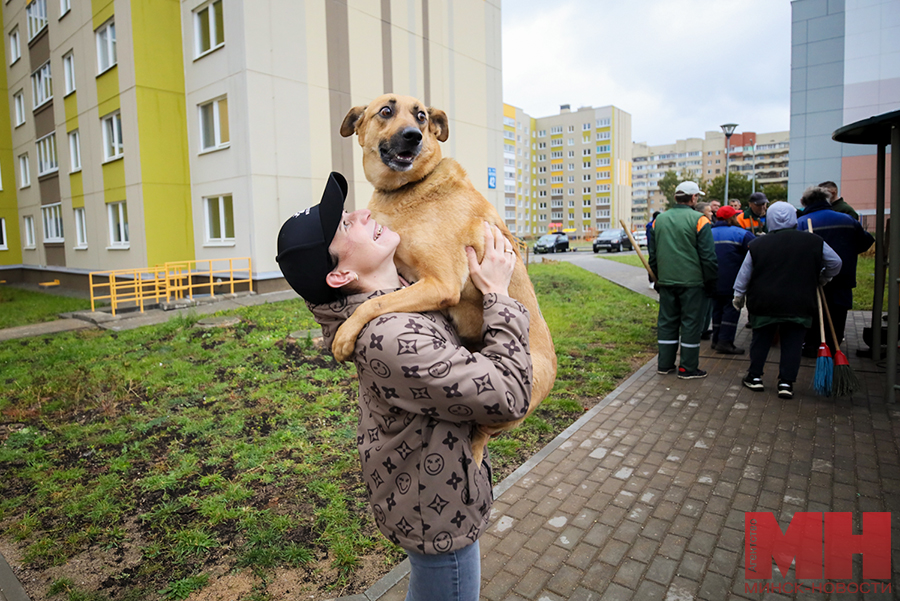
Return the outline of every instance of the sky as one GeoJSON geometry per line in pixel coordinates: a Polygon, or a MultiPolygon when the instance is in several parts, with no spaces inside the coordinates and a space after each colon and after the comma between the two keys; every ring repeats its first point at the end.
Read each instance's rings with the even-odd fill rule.
{"type": "Polygon", "coordinates": [[[789,130],[790,98],[791,0],[551,0],[502,0],[503,102],[519,107],[534,118],[558,114],[560,104],[570,104],[573,111],[582,106],[616,106],[632,115],[632,141],[665,144],[689,137],[703,137],[705,131],[719,131],[721,123],[738,123],[737,131],[773,132],[789,130]]]}

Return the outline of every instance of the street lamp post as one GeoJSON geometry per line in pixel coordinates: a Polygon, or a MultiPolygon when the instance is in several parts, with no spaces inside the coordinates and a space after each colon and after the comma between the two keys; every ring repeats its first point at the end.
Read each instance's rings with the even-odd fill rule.
{"type": "Polygon", "coordinates": [[[723,203],[727,204],[729,201],[729,169],[730,147],[730,138],[733,134],[738,124],[728,123],[720,126],[726,137],[726,177],[724,198],[723,203]]]}

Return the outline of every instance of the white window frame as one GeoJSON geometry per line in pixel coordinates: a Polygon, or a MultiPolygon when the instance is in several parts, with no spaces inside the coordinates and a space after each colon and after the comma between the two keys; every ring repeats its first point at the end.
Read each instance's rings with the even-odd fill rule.
{"type": "Polygon", "coordinates": [[[76,244],[74,249],[79,250],[83,250],[88,248],[86,232],[86,222],[85,207],[80,207],[73,210],[74,216],[76,236],[76,244]]]}
{"type": "Polygon", "coordinates": [[[218,196],[204,197],[203,202],[206,245],[211,246],[233,246],[235,242],[235,224],[233,206],[233,194],[224,194],[218,196]],[[218,227],[220,236],[216,237],[212,235],[211,224],[212,217],[211,210],[213,202],[215,203],[219,219],[218,227]],[[231,224],[231,237],[227,237],[227,228],[228,204],[230,204],[231,224]]]}
{"type": "Polygon", "coordinates": [[[81,164],[80,139],[80,131],[77,129],[68,133],[69,150],[70,158],[70,173],[80,172],[82,168],[81,164]]]}
{"type": "Polygon", "coordinates": [[[109,229],[109,249],[126,249],[130,247],[127,214],[127,209],[126,200],[107,204],[108,221],[109,229]]]}
{"type": "Polygon", "coordinates": [[[31,77],[33,96],[33,109],[37,109],[53,99],[52,85],[52,78],[50,62],[49,60],[32,73],[31,77]]]}
{"type": "Polygon", "coordinates": [[[67,13],[71,11],[71,0],[60,0],[60,14],[59,19],[66,15],[67,13]]]}
{"type": "Polygon", "coordinates": [[[200,132],[200,153],[203,153],[228,148],[230,145],[230,124],[228,120],[228,101],[226,95],[198,105],[198,109],[200,132]],[[213,140],[210,141],[205,139],[205,113],[212,119],[212,130],[213,140]],[[224,102],[225,110],[224,120],[225,130],[228,136],[228,140],[222,140],[223,131],[222,106],[224,102]]]}
{"type": "Polygon", "coordinates": [[[8,243],[5,218],[0,217],[0,251],[4,251],[8,250],[8,243]]]}
{"type": "Polygon", "coordinates": [[[76,91],[75,69],[74,60],[74,51],[70,51],[62,57],[64,75],[65,93],[64,95],[66,96],[76,91]]]}
{"type": "Polygon", "coordinates": [[[46,6],[46,0],[35,0],[26,7],[28,38],[29,42],[44,30],[48,25],[46,6]]]}
{"type": "Polygon", "coordinates": [[[38,173],[39,177],[53,173],[58,172],[58,157],[55,131],[35,141],[38,164],[38,173]]]}
{"type": "Polygon", "coordinates": [[[115,20],[110,20],[96,30],[97,61],[98,69],[98,75],[102,74],[112,68],[117,64],[116,38],[115,24],[115,20]]]}
{"type": "Polygon", "coordinates": [[[23,230],[25,237],[24,249],[32,249],[36,248],[36,243],[34,225],[34,217],[30,215],[23,217],[23,230]]]}
{"type": "Polygon", "coordinates": [[[20,37],[18,27],[16,27],[8,34],[10,47],[10,65],[14,64],[21,58],[20,37]]]}
{"type": "Polygon", "coordinates": [[[20,174],[19,181],[19,189],[28,188],[31,184],[30,173],[30,163],[28,153],[23,154],[18,156],[18,161],[20,174]]]}
{"type": "Polygon", "coordinates": [[[24,94],[24,90],[20,90],[19,92],[15,93],[13,98],[14,100],[15,117],[16,121],[14,127],[18,127],[22,125],[26,122],[26,118],[24,94]]]}
{"type": "Polygon", "coordinates": [[[124,156],[124,148],[122,140],[121,114],[119,110],[105,116],[101,119],[101,123],[103,146],[104,162],[109,162],[120,159],[124,156]]]}
{"type": "Polygon", "coordinates": [[[194,11],[195,59],[198,59],[220,48],[225,45],[224,26],[224,9],[222,0],[214,0],[205,4],[194,11]],[[203,13],[206,13],[207,30],[210,47],[206,49],[201,48],[201,31],[203,27],[202,18],[203,13]],[[222,30],[218,31],[216,15],[216,6],[218,6],[219,12],[222,15],[221,20],[222,30]]]}
{"type": "Polygon", "coordinates": [[[43,205],[41,209],[43,228],[43,243],[59,243],[64,242],[64,235],[62,215],[62,206],[60,202],[55,204],[43,205]]]}

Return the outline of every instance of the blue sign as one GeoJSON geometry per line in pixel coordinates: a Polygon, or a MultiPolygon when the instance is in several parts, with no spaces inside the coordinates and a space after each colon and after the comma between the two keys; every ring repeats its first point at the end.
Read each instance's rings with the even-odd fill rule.
{"type": "Polygon", "coordinates": [[[488,167],[488,185],[489,189],[495,189],[497,184],[496,169],[492,167],[488,167]]]}

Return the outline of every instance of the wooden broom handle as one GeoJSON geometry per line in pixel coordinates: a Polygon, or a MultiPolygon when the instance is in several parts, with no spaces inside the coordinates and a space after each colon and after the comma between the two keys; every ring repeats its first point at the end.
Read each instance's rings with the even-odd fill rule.
{"type": "Polygon", "coordinates": [[[821,286],[817,286],[817,299],[818,313],[819,323],[820,337],[820,341],[823,345],[826,342],[825,329],[823,317],[823,305],[822,296],[819,296],[822,292],[821,286]]]}
{"type": "MultiPolygon", "coordinates": [[[[824,309],[835,346],[836,353],[840,351],[839,344],[827,304],[822,286],[817,287],[820,309],[824,305],[824,309]]],[[[811,220],[808,220],[807,223],[809,232],[814,233],[813,228],[813,224],[811,220]]],[[[821,315],[820,316],[820,329],[825,330],[822,326],[821,315]]],[[[824,330],[821,336],[824,342],[824,330]]]]}
{"type": "Polygon", "coordinates": [[[630,231],[622,219],[620,222],[624,230],[638,256],[645,267],[649,275],[654,283],[657,282],[657,278],[641,251],[639,245],[635,241],[630,231]]]}

